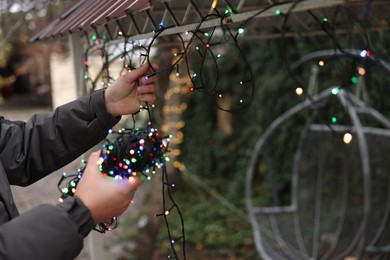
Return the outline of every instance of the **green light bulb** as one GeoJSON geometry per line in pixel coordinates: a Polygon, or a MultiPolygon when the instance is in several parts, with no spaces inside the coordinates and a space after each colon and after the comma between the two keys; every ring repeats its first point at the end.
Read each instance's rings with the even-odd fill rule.
{"type": "Polygon", "coordinates": [[[356,84],[358,82],[358,78],[356,76],[352,76],[351,78],[351,82],[354,84],[356,84]]]}

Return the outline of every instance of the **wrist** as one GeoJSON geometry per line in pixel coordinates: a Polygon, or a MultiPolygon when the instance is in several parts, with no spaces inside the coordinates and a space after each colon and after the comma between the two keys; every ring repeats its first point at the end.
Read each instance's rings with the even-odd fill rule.
{"type": "Polygon", "coordinates": [[[57,206],[61,208],[64,210],[68,213],[70,219],[72,219],[78,227],[78,231],[79,233],[82,237],[86,237],[92,229],[94,227],[94,223],[90,211],[80,199],[76,197],[69,197],[65,199],[63,203],[62,203],[57,206]]]}
{"type": "Polygon", "coordinates": [[[113,115],[112,103],[108,100],[106,98],[106,91],[105,89],[101,89],[92,93],[91,98],[92,102],[92,106],[97,118],[98,122],[99,122],[102,129],[105,129],[110,128],[114,125],[119,122],[121,116],[117,116],[113,115]]]}
{"type": "Polygon", "coordinates": [[[113,101],[112,103],[108,97],[107,99],[107,93],[105,89],[103,93],[104,97],[104,102],[107,113],[114,117],[115,117],[119,116],[114,112],[113,105],[113,101]]]}

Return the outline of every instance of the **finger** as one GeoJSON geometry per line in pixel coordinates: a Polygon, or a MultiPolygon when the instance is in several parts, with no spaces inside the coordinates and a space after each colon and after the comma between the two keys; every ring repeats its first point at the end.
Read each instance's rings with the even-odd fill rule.
{"type": "Polygon", "coordinates": [[[137,91],[138,95],[143,94],[152,94],[157,91],[156,90],[157,86],[154,84],[151,84],[147,85],[142,85],[137,88],[137,91]]]}
{"type": "Polygon", "coordinates": [[[140,86],[141,85],[151,84],[157,82],[158,78],[159,78],[157,74],[153,72],[153,73],[141,78],[139,82],[140,86]]]}
{"type": "Polygon", "coordinates": [[[141,105],[146,106],[146,104],[142,102],[148,102],[146,103],[153,104],[155,102],[156,98],[154,94],[139,94],[138,96],[138,100],[141,101],[141,105]]]}
{"type": "Polygon", "coordinates": [[[100,151],[94,151],[96,152],[92,152],[89,157],[89,161],[90,160],[98,159],[100,155],[100,151]]]}
{"type": "Polygon", "coordinates": [[[145,182],[143,181],[138,177],[130,177],[128,181],[129,181],[129,182],[132,186],[135,190],[136,189],[145,182]]]}
{"type": "Polygon", "coordinates": [[[100,155],[100,152],[99,151],[93,152],[92,152],[89,157],[88,162],[86,168],[84,172],[88,173],[88,172],[92,171],[88,169],[92,169],[94,170],[98,168],[97,163],[99,159],[100,155]]]}
{"type": "Polygon", "coordinates": [[[150,71],[150,68],[148,63],[145,64],[135,70],[132,71],[127,73],[124,75],[124,79],[129,82],[134,82],[140,78],[141,77],[148,74],[148,71],[150,71]]]}
{"type": "Polygon", "coordinates": [[[136,177],[132,177],[128,179],[116,180],[114,180],[116,188],[122,190],[123,197],[124,196],[129,197],[133,197],[135,194],[139,186],[143,184],[143,181],[139,179],[141,178],[136,177]]]}
{"type": "Polygon", "coordinates": [[[156,64],[149,64],[149,69],[146,75],[148,77],[146,78],[151,78],[151,77],[156,75],[158,72],[159,66],[156,64]]]}
{"type": "Polygon", "coordinates": [[[159,66],[157,64],[153,63],[152,65],[151,63],[151,67],[152,67],[154,71],[158,71],[159,70],[159,66]]]}

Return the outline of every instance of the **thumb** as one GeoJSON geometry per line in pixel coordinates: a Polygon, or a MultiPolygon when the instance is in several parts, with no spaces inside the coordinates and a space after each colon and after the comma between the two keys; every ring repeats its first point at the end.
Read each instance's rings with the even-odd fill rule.
{"type": "Polygon", "coordinates": [[[91,162],[86,165],[90,167],[92,167],[90,166],[94,167],[96,166],[100,156],[100,151],[97,151],[93,152],[89,155],[88,162],[91,162]]]}
{"type": "Polygon", "coordinates": [[[129,82],[133,82],[137,81],[140,77],[146,75],[149,70],[149,65],[150,64],[146,63],[141,66],[142,67],[137,68],[137,69],[125,74],[125,80],[129,82]]]}

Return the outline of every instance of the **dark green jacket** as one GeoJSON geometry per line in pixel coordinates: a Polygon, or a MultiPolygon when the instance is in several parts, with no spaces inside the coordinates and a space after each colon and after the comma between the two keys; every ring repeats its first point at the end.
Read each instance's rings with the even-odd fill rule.
{"type": "Polygon", "coordinates": [[[26,186],[44,177],[74,160],[98,143],[107,135],[109,129],[118,122],[120,118],[115,118],[108,114],[104,102],[104,92],[100,90],[95,92],[90,96],[82,98],[59,107],[54,112],[34,115],[31,119],[25,122],[7,120],[0,116],[0,259],[26,260],[30,259],[35,260],[45,259],[50,260],[73,259],[80,253],[83,245],[83,238],[91,231],[93,224],[89,211],[79,199],[69,198],[59,205],[42,205],[20,216],[16,209],[10,189],[10,185],[26,186]]]}

